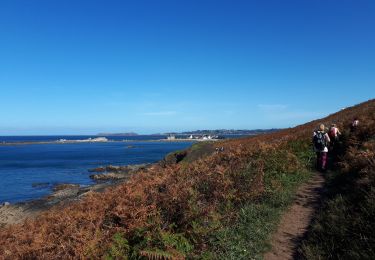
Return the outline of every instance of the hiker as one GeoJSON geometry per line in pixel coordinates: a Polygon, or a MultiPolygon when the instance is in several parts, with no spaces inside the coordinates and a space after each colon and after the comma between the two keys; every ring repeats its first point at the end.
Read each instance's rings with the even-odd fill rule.
{"type": "Polygon", "coordinates": [[[330,147],[334,150],[337,143],[341,134],[341,133],[338,128],[336,124],[332,124],[328,133],[330,140],[330,147]]]}
{"type": "Polygon", "coordinates": [[[317,170],[322,171],[326,171],[327,164],[328,150],[328,145],[330,141],[329,135],[325,132],[325,128],[324,124],[321,124],[318,130],[314,131],[313,135],[313,139],[314,149],[316,153],[317,157],[317,161],[316,166],[317,166],[317,170]]]}
{"type": "Polygon", "coordinates": [[[356,130],[359,124],[359,121],[357,117],[355,118],[354,119],[351,125],[351,130],[352,132],[356,130]]]}

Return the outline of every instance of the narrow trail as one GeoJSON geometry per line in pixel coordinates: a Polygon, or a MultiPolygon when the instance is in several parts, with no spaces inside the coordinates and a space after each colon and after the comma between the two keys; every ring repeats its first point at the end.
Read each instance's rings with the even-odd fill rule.
{"type": "Polygon", "coordinates": [[[316,173],[310,181],[300,187],[296,193],[296,197],[292,205],[282,217],[277,230],[273,235],[271,241],[272,249],[264,255],[264,260],[285,259],[291,259],[295,258],[296,252],[297,249],[306,232],[315,211],[319,205],[323,189],[324,182],[324,178],[320,173],[316,173]]]}

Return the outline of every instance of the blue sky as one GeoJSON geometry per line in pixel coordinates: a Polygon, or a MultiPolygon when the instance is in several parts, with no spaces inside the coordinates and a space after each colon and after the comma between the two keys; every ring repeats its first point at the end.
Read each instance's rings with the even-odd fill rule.
{"type": "Polygon", "coordinates": [[[141,133],[224,128],[245,129],[280,127],[288,127],[321,117],[346,107],[375,97],[375,1],[326,0],[264,1],[175,0],[99,1],[58,0],[32,1],[3,0],[0,5],[0,135],[47,134],[93,134],[99,132],[120,132],[135,131],[141,133]]]}

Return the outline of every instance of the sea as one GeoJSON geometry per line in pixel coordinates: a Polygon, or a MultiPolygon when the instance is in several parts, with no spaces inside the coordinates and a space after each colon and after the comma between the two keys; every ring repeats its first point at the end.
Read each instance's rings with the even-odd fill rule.
{"type": "Polygon", "coordinates": [[[154,141],[167,138],[166,136],[158,135],[146,136],[140,135],[138,136],[104,136],[111,142],[99,142],[59,143],[51,143],[60,139],[71,140],[84,140],[90,138],[95,138],[99,136],[0,136],[0,172],[0,203],[7,202],[13,203],[24,202],[41,198],[51,193],[54,186],[63,183],[79,184],[83,186],[95,183],[89,177],[90,173],[88,170],[96,167],[110,165],[123,165],[149,163],[157,162],[170,152],[187,148],[193,144],[193,142],[187,141],[171,142],[167,141],[154,141]],[[50,143],[38,144],[37,142],[52,142],[50,143]]]}

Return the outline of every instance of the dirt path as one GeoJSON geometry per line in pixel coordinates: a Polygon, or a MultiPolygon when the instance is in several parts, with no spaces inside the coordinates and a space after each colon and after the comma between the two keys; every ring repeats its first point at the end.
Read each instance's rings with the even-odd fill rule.
{"type": "Polygon", "coordinates": [[[272,247],[271,251],[264,255],[264,260],[285,259],[293,259],[296,254],[296,251],[311,221],[314,212],[319,205],[324,183],[324,179],[320,173],[316,173],[312,179],[308,183],[304,184],[298,189],[295,200],[291,206],[281,219],[278,229],[274,234],[271,241],[272,247]]]}

